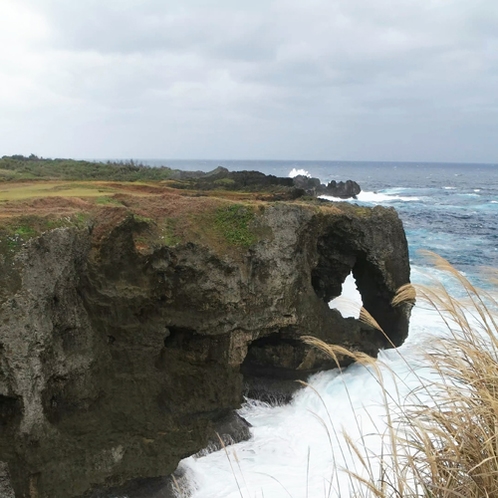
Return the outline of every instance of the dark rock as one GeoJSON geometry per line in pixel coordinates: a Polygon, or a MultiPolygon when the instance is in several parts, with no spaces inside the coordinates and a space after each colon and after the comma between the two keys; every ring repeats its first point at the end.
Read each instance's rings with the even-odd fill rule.
{"type": "Polygon", "coordinates": [[[207,447],[198,452],[196,456],[202,456],[219,450],[224,447],[244,441],[249,440],[251,436],[251,432],[250,430],[251,424],[235,412],[231,412],[226,415],[213,422],[213,429],[208,441],[207,447]]]}
{"type": "Polygon", "coordinates": [[[279,177],[272,175],[266,175],[257,171],[232,171],[220,166],[213,171],[205,173],[199,171],[193,172],[173,171],[170,179],[182,181],[178,183],[172,183],[171,186],[181,189],[205,190],[228,190],[265,193],[270,193],[275,196],[273,200],[292,200],[304,195],[313,196],[326,195],[343,199],[354,198],[361,192],[360,186],[355,182],[351,180],[344,182],[331,181],[327,186],[321,183],[318,178],[310,178],[303,175],[299,175],[293,178],[279,177]]]}
{"type": "Polygon", "coordinates": [[[351,180],[347,180],[346,182],[340,181],[341,182],[332,181],[326,186],[320,182],[320,180],[316,178],[311,178],[301,175],[299,175],[293,178],[295,187],[303,189],[307,195],[316,196],[324,195],[343,199],[354,198],[361,192],[360,186],[355,182],[351,180]]]}
{"type": "MultiPolygon", "coordinates": [[[[191,492],[190,487],[190,482],[181,464],[171,475],[163,477],[145,478],[132,480],[121,486],[110,488],[95,489],[86,494],[84,498],[188,498],[191,492]]],[[[251,425],[243,418],[235,412],[231,412],[214,421],[212,433],[208,440],[208,446],[195,455],[199,457],[221,449],[226,446],[250,439],[251,435],[250,429],[251,425]]],[[[1,490],[1,473],[0,476],[0,492],[1,490]]],[[[0,498],[4,497],[1,493],[0,498]]]]}
{"type": "Polygon", "coordinates": [[[10,479],[10,475],[7,464],[4,462],[0,462],[0,498],[15,498],[14,492],[11,485],[10,479]]]}
{"type": "MultiPolygon", "coordinates": [[[[407,335],[409,307],[392,308],[390,302],[398,287],[409,281],[408,251],[403,228],[395,210],[378,207],[370,210],[345,203],[318,205],[279,203],[262,205],[252,223],[261,236],[257,242],[235,254],[217,253],[216,249],[192,243],[160,246],[143,253],[135,242],[145,222],[129,218],[114,224],[107,220],[97,222],[93,230],[55,229],[29,241],[15,258],[10,282],[0,304],[0,461],[7,461],[16,498],[71,498],[101,489],[114,489],[136,481],[163,484],[162,477],[173,473],[181,459],[207,446],[220,420],[241,405],[243,384],[263,384],[268,377],[288,384],[317,370],[334,366],[333,362],[301,343],[300,336],[309,335],[374,355],[382,348],[401,344],[407,335]],[[353,319],[345,319],[327,303],[341,293],[341,284],[351,270],[355,277],[366,308],[384,328],[389,340],[381,333],[353,319]]],[[[244,179],[248,186],[254,175],[244,179]]]]}
{"type": "Polygon", "coordinates": [[[211,443],[217,446],[219,442],[220,437],[224,445],[228,445],[233,444],[250,439],[251,435],[250,429],[251,425],[242,417],[234,412],[232,412],[214,422],[214,430],[218,437],[209,439],[211,443]]]}
{"type": "Polygon", "coordinates": [[[343,199],[354,198],[361,192],[360,186],[355,182],[351,180],[347,180],[346,182],[339,181],[341,182],[332,181],[321,191],[321,195],[326,195],[343,199]]]}
{"type": "Polygon", "coordinates": [[[171,476],[139,479],[134,479],[122,486],[112,488],[96,490],[91,491],[82,498],[188,498],[191,493],[189,485],[188,477],[182,467],[178,467],[171,476]]]}
{"type": "Polygon", "coordinates": [[[308,195],[315,195],[323,186],[318,178],[312,178],[302,175],[298,175],[293,178],[294,185],[298,188],[305,190],[308,195]]]}
{"type": "Polygon", "coordinates": [[[183,174],[171,178],[184,180],[182,183],[172,184],[173,187],[185,189],[201,190],[224,190],[254,192],[269,192],[276,191],[282,193],[290,193],[294,188],[294,184],[292,178],[277,177],[273,175],[269,175],[256,171],[231,171],[221,166],[210,172],[200,174],[191,172],[187,176],[183,174]]]}
{"type": "Polygon", "coordinates": [[[243,393],[246,398],[253,399],[267,403],[271,405],[284,405],[288,403],[292,400],[293,396],[303,385],[294,380],[278,378],[274,378],[267,376],[252,376],[249,374],[244,377],[244,388],[243,393]]]}
{"type": "Polygon", "coordinates": [[[223,177],[229,174],[229,170],[227,168],[220,166],[218,166],[213,170],[204,174],[199,176],[211,177],[209,176],[223,177]]]}

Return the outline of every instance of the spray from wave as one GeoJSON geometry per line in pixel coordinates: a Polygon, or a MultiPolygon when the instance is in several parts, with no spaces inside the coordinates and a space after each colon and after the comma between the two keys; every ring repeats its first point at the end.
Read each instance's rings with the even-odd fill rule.
{"type": "Polygon", "coordinates": [[[294,168],[289,172],[288,176],[291,178],[293,178],[300,175],[303,176],[307,176],[305,177],[311,178],[311,175],[307,170],[303,169],[298,169],[294,168]]]}

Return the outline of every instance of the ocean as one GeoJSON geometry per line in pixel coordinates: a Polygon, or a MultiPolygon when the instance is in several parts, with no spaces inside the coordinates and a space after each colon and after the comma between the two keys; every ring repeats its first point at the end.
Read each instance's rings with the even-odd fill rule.
{"type": "MultiPolygon", "coordinates": [[[[192,498],[322,498],[354,496],[351,480],[343,469],[365,472],[360,460],[367,461],[373,474],[380,471],[379,455],[386,451],[386,414],[383,393],[371,368],[354,364],[340,373],[336,370],[318,373],[308,380],[309,386],[299,391],[287,406],[274,406],[248,400],[238,412],[252,424],[252,439],[199,458],[189,457],[180,464],[187,478],[183,484],[192,494],[192,498]],[[344,433],[361,448],[362,458],[354,454],[345,442],[344,433]]],[[[280,176],[304,172],[323,181],[352,179],[359,183],[362,191],[357,200],[348,201],[367,206],[380,205],[394,207],[403,221],[409,245],[412,283],[427,283],[435,276],[446,285],[449,292],[458,297],[461,291],[452,279],[432,267],[420,250],[433,251],[446,259],[473,282],[489,289],[490,285],[486,279],[486,267],[498,268],[498,165],[466,164],[275,161],[147,161],[152,165],[163,164],[174,168],[209,171],[220,165],[232,170],[256,170],[280,176]]],[[[448,331],[438,312],[418,303],[413,309],[408,338],[400,348],[380,352],[379,363],[392,405],[403,404],[422,385],[434,376],[425,356],[435,337],[444,337],[448,331]]],[[[359,300],[351,278],[343,287],[343,297],[359,300]]]]}

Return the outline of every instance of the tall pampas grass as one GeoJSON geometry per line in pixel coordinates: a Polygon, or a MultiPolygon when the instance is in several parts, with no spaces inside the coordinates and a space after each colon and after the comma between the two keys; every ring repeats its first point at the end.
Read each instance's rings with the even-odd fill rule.
{"type": "MultiPolygon", "coordinates": [[[[498,303],[494,294],[476,287],[444,259],[434,254],[428,254],[438,271],[442,271],[459,284],[461,297],[455,298],[438,280],[427,286],[409,284],[401,288],[393,300],[393,306],[416,300],[419,306],[427,305],[435,310],[446,325],[447,333],[444,337],[433,339],[426,355],[433,374],[428,378],[420,379],[420,388],[405,400],[392,395],[385,386],[385,369],[375,360],[362,353],[349,351],[342,347],[326,344],[312,337],[303,339],[309,344],[320,349],[338,361],[340,357],[348,356],[366,367],[381,385],[386,416],[387,429],[382,454],[373,456],[362,444],[354,441],[346,434],[344,439],[349,451],[355,455],[360,467],[342,469],[349,475],[350,491],[348,496],[385,498],[389,497],[404,498],[498,498],[498,303]]],[[[366,310],[361,310],[360,319],[380,330],[379,326],[366,310]]],[[[497,282],[497,272],[488,270],[488,275],[493,282],[497,282]]],[[[410,366],[412,373],[419,376],[414,366],[410,366]]]]}

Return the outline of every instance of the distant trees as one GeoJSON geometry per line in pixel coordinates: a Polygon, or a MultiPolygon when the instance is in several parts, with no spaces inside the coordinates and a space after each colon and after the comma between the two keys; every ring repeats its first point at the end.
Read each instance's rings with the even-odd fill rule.
{"type": "Polygon", "coordinates": [[[16,154],[11,156],[3,156],[0,160],[0,180],[11,180],[34,179],[88,180],[133,181],[158,181],[170,178],[173,170],[167,167],[152,167],[137,163],[133,160],[127,161],[109,161],[105,162],[64,159],[45,159],[32,154],[28,157],[16,154]]]}

